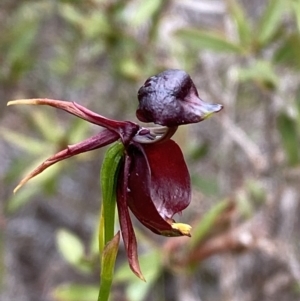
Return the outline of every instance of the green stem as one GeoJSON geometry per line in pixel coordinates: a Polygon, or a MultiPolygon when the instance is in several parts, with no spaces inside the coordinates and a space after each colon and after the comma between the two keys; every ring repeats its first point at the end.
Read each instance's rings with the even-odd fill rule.
{"type": "Polygon", "coordinates": [[[114,236],[115,213],[116,201],[116,188],[120,164],[124,153],[124,148],[123,143],[117,142],[108,149],[105,155],[100,174],[101,180],[102,199],[101,212],[99,224],[99,250],[101,258],[100,287],[99,292],[98,301],[107,301],[109,297],[111,287],[113,278],[114,267],[119,245],[120,236],[119,232],[114,236]]]}

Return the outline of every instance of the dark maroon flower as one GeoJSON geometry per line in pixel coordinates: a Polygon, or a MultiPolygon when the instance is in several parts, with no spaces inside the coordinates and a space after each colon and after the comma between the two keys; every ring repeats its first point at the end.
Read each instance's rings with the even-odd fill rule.
{"type": "Polygon", "coordinates": [[[221,105],[204,103],[199,97],[196,88],[188,74],[181,70],[167,70],[155,76],[150,77],[138,91],[139,106],[137,112],[137,117],[144,122],[153,122],[163,126],[146,128],[129,121],[118,121],[106,118],[76,103],[49,99],[31,99],[11,101],[7,105],[22,104],[47,105],[64,110],[87,121],[105,128],[103,131],[81,142],[69,146],[46,160],[22,180],[15,190],[16,191],[29,180],[43,171],[50,166],[60,161],[81,153],[102,147],[120,139],[124,145],[125,152],[118,177],[117,190],[117,204],[122,235],[130,266],[134,273],[143,279],[139,266],[137,252],[137,245],[128,207],[141,223],[155,233],[166,236],[190,236],[190,226],[173,221],[173,216],[186,208],[190,204],[191,194],[190,176],[181,151],[178,145],[171,138],[179,125],[183,124],[199,122],[222,109],[221,105]]]}
{"type": "Polygon", "coordinates": [[[197,90],[189,75],[183,70],[171,69],[160,73],[147,79],[143,86],[138,91],[139,106],[137,112],[138,119],[144,122],[152,122],[166,126],[176,126],[184,124],[195,123],[202,121],[210,115],[221,110],[222,106],[218,104],[210,104],[206,103],[199,98],[197,90]]]}

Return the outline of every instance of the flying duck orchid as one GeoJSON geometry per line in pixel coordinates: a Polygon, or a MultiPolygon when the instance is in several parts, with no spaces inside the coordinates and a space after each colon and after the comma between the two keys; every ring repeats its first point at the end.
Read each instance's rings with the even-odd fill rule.
{"type": "Polygon", "coordinates": [[[74,145],[70,145],[47,159],[23,179],[15,189],[16,191],[29,180],[57,162],[85,152],[100,148],[119,140],[122,145],[122,157],[119,162],[116,185],[116,200],[121,231],[130,267],[138,277],[143,278],[138,262],[137,243],[129,213],[129,209],[144,226],[157,234],[167,236],[190,236],[191,226],[184,224],[176,223],[173,218],[174,214],[179,213],[189,205],[191,198],[191,186],[189,173],[180,148],[171,138],[180,125],[200,122],[212,114],[220,111],[223,107],[218,104],[209,104],[204,102],[199,98],[197,90],[189,75],[182,70],[170,69],[149,78],[139,90],[138,95],[139,104],[136,114],[138,119],[143,122],[152,122],[159,125],[154,127],[142,127],[136,123],[129,121],[119,121],[106,118],[74,102],[49,99],[29,99],[10,101],[8,105],[24,104],[39,105],[46,105],[61,109],[80,118],[104,128],[103,130],[91,137],[74,145]]]}

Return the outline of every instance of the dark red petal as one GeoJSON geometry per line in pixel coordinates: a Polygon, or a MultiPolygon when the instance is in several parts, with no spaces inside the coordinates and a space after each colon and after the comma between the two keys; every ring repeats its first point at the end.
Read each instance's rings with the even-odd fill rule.
{"type": "Polygon", "coordinates": [[[137,144],[133,144],[128,148],[128,152],[132,159],[128,185],[128,205],[137,218],[145,225],[153,231],[157,233],[174,231],[170,224],[174,214],[180,212],[188,206],[190,202],[191,195],[190,176],[181,151],[177,144],[172,140],[168,140],[162,143],[142,145],[137,144]]]}
{"type": "Polygon", "coordinates": [[[152,198],[160,214],[170,218],[175,214],[182,211],[184,209],[190,204],[191,196],[191,188],[189,171],[188,170],[180,148],[172,139],[157,145],[145,145],[144,150],[147,157],[151,172],[151,192],[152,198]]]}
{"type": "Polygon", "coordinates": [[[119,174],[117,186],[117,204],[120,226],[125,247],[128,259],[129,265],[131,269],[140,279],[145,280],[140,269],[138,258],[137,247],[137,243],[134,231],[128,209],[127,204],[127,193],[128,177],[127,177],[129,169],[130,162],[130,158],[126,156],[125,158],[125,162],[121,165],[121,169],[119,174]]]}
{"type": "Polygon", "coordinates": [[[27,99],[12,101],[8,102],[8,105],[24,104],[39,105],[46,105],[61,109],[69,113],[74,115],[87,121],[106,128],[112,131],[117,133],[125,144],[127,144],[140,128],[136,123],[128,121],[119,121],[107,118],[92,111],[80,105],[75,102],[71,102],[59,100],[42,98],[35,99],[27,99]]]}
{"type": "Polygon", "coordinates": [[[119,139],[119,135],[106,129],[101,132],[83,141],[73,145],[69,145],[66,149],[62,150],[54,155],[47,159],[24,178],[23,178],[14,191],[15,192],[22,186],[32,178],[36,176],[52,165],[58,162],[76,155],[82,153],[102,147],[107,145],[119,139]]]}
{"type": "Polygon", "coordinates": [[[109,119],[90,110],[74,102],[73,101],[74,106],[82,113],[81,118],[82,118],[96,124],[107,128],[118,133],[122,139],[123,143],[127,144],[134,136],[138,131],[140,128],[140,126],[133,122],[129,121],[119,121],[111,119],[109,119]]]}

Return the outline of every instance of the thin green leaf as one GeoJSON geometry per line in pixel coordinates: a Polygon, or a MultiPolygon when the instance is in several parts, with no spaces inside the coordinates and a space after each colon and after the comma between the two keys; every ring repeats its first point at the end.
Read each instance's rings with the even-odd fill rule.
{"type": "Polygon", "coordinates": [[[101,170],[100,177],[102,193],[102,202],[100,223],[99,236],[99,247],[101,253],[104,246],[111,240],[114,235],[115,203],[116,205],[116,184],[119,168],[120,163],[122,158],[124,154],[124,147],[122,143],[118,142],[110,147],[107,151],[104,158],[101,170]]]}
{"type": "Polygon", "coordinates": [[[281,25],[280,19],[282,18],[284,9],[285,9],[286,3],[285,1],[281,0],[269,0],[268,4],[262,16],[259,24],[257,30],[257,35],[258,35],[257,39],[260,45],[264,46],[265,45],[271,40],[273,36],[281,25]]]}
{"type": "Polygon", "coordinates": [[[251,43],[252,37],[252,31],[250,27],[250,24],[245,15],[242,6],[235,0],[228,0],[228,7],[232,17],[236,24],[237,29],[240,41],[244,47],[249,45],[251,43]]]}
{"type": "Polygon", "coordinates": [[[118,231],[117,233],[111,241],[107,243],[103,251],[101,261],[101,273],[100,277],[101,277],[99,294],[98,297],[98,301],[104,301],[108,300],[112,283],[114,271],[115,262],[119,246],[120,236],[120,232],[118,231]]]}
{"type": "Polygon", "coordinates": [[[54,300],[63,301],[95,301],[97,298],[98,292],[98,288],[95,286],[90,285],[74,284],[66,284],[56,287],[52,293],[54,300]]]}
{"type": "Polygon", "coordinates": [[[49,150],[49,145],[46,143],[41,142],[41,141],[31,137],[25,136],[24,135],[6,128],[0,128],[0,133],[1,137],[10,143],[15,145],[17,147],[27,152],[27,153],[36,155],[44,153],[44,152],[49,150]]]}
{"type": "Polygon", "coordinates": [[[300,163],[300,153],[299,144],[300,146],[297,130],[297,121],[292,118],[285,113],[281,113],[278,117],[277,121],[278,129],[281,135],[282,142],[287,158],[288,163],[290,166],[294,166],[300,163]]]}
{"type": "Polygon", "coordinates": [[[192,237],[189,244],[189,248],[192,249],[198,245],[209,233],[216,221],[220,214],[226,210],[230,204],[227,199],[215,205],[210,211],[206,213],[198,225],[194,228],[192,237]]]}
{"type": "Polygon", "coordinates": [[[190,28],[192,29],[181,29],[176,32],[176,36],[186,43],[190,43],[195,46],[201,49],[210,50],[218,52],[225,53],[242,54],[243,50],[240,46],[230,41],[224,37],[216,33],[210,32],[206,32],[199,30],[190,28]]]}

